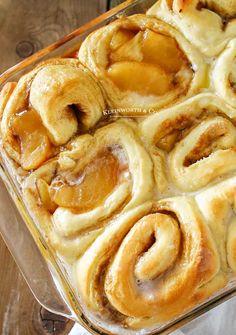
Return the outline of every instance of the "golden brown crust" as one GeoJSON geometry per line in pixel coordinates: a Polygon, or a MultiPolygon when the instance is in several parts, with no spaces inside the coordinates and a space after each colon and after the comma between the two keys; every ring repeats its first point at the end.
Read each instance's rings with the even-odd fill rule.
{"type": "Polygon", "coordinates": [[[3,114],[5,108],[9,99],[13,92],[17,84],[16,82],[9,82],[5,84],[0,93],[0,121],[1,121],[3,114]]]}
{"type": "Polygon", "coordinates": [[[107,302],[119,312],[123,323],[134,328],[141,328],[150,325],[162,323],[178,315],[195,304],[199,303],[203,295],[204,286],[206,285],[205,298],[212,287],[219,289],[226,283],[226,279],[219,281],[218,277],[224,277],[220,270],[219,254],[211,234],[193,200],[182,197],[163,200],[153,205],[151,209],[149,205],[137,208],[117,218],[113,225],[106,229],[79,260],[76,269],[76,276],[79,289],[86,304],[94,311],[101,310],[107,313],[107,302]],[[168,261],[158,265],[153,273],[153,266],[160,256],[168,261]],[[101,273],[105,273],[103,279],[98,282],[101,273]],[[152,271],[145,272],[150,267],[152,271]],[[201,294],[197,290],[201,288],[201,294]],[[128,230],[128,234],[124,237],[128,230]]]}
{"type": "MultiPolygon", "coordinates": [[[[81,238],[87,241],[91,235],[96,236],[108,219],[118,212],[122,212],[134,207],[152,198],[154,185],[152,171],[152,164],[150,158],[131,128],[125,123],[119,121],[99,129],[94,135],[84,135],[77,138],[70,144],[70,149],[61,153],[57,158],[39,168],[27,178],[24,184],[23,191],[29,207],[41,228],[51,240],[51,242],[60,253],[75,259],[78,255],[78,251],[73,247],[80,242],[81,238]],[[57,203],[54,208],[51,202],[56,201],[53,197],[53,180],[60,179],[56,187],[60,187],[63,180],[70,178],[73,180],[72,185],[80,184],[86,178],[85,174],[83,178],[83,171],[90,173],[91,169],[86,168],[89,164],[93,165],[96,160],[96,156],[105,150],[108,150],[116,156],[121,167],[125,165],[125,170],[119,173],[117,183],[107,196],[98,205],[80,210],[75,208],[70,204],[70,200],[57,203]]],[[[103,181],[96,183],[97,177],[95,173],[93,179],[87,187],[92,190],[96,189],[97,194],[101,193],[101,187],[105,187],[103,181]]],[[[88,200],[93,197],[91,193],[88,200]]],[[[109,172],[109,166],[105,167],[109,172]]],[[[67,196],[64,191],[64,199],[67,196]]]]}
{"type": "Polygon", "coordinates": [[[226,272],[229,267],[235,272],[236,268],[235,257],[235,247],[236,243],[235,236],[235,213],[236,179],[234,176],[206,190],[202,194],[197,195],[196,199],[199,206],[201,210],[205,220],[208,224],[211,229],[217,244],[220,253],[222,267],[226,272]]]}
{"type": "Polygon", "coordinates": [[[104,329],[112,322],[117,335],[126,330],[126,334],[162,325],[199,305],[230,283],[236,272],[236,128],[236,74],[234,70],[236,43],[234,38],[214,63],[210,65],[211,57],[220,53],[230,38],[235,35],[235,1],[160,0],[148,13],[160,17],[169,24],[147,15],[137,15],[121,18],[94,32],[82,44],[78,59],[51,59],[40,64],[16,83],[7,83],[0,95],[1,147],[4,158],[6,153],[21,169],[23,199],[41,234],[60,265],[65,266],[68,279],[84,305],[84,310],[104,323],[104,329]],[[113,108],[118,115],[101,118],[106,106],[113,108]],[[137,111],[141,119],[130,120],[137,111]],[[206,35],[206,23],[210,30],[206,35]],[[201,50],[203,55],[191,43],[201,50]],[[190,43],[180,33],[186,36],[190,43]]]}
{"type": "Polygon", "coordinates": [[[101,91],[92,74],[86,69],[75,59],[52,59],[38,65],[35,69],[21,78],[14,89],[9,91],[6,97],[8,101],[1,100],[4,105],[4,110],[2,106],[2,116],[1,129],[3,144],[10,157],[27,170],[35,169],[44,162],[40,159],[39,163],[24,164],[22,157],[22,143],[18,144],[20,138],[21,143],[24,136],[24,123],[32,122],[32,126],[27,131],[28,140],[40,126],[45,140],[51,148],[49,153],[45,155],[44,161],[55,154],[52,148],[66,143],[75,135],[79,128],[88,129],[94,126],[101,117],[105,106],[104,100],[101,91]],[[14,126],[15,120],[20,119],[22,116],[22,121],[16,121],[18,126],[14,126]],[[72,104],[77,110],[76,114],[71,108],[72,104]],[[32,113],[31,120],[26,116],[32,113]],[[22,132],[19,135],[19,126],[22,132]]]}

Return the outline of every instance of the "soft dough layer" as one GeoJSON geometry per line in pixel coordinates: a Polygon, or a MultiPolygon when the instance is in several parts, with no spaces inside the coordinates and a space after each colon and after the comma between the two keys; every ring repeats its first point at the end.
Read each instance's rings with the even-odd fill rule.
{"type": "Polygon", "coordinates": [[[219,56],[215,62],[212,73],[212,77],[214,86],[218,95],[222,97],[226,101],[236,109],[236,39],[232,39],[221,54],[219,56]]]}
{"type": "Polygon", "coordinates": [[[105,105],[102,93],[97,83],[92,74],[75,59],[52,59],[41,64],[32,71],[21,78],[9,95],[5,95],[4,99],[5,103],[2,109],[1,133],[4,147],[8,154],[13,159],[26,170],[31,170],[37,168],[46,160],[55,155],[57,146],[67,143],[77,132],[87,130],[95,125],[102,115],[105,105]]]}
{"type": "Polygon", "coordinates": [[[151,206],[147,204],[132,210],[117,218],[96,240],[78,261],[75,273],[79,290],[87,306],[94,311],[118,320],[124,325],[128,325],[132,328],[141,328],[156,324],[161,324],[168,320],[181,314],[210,295],[217,289],[221,288],[226,282],[227,275],[221,270],[219,254],[211,233],[203,219],[193,199],[184,197],[163,200],[151,206]]]}
{"type": "Polygon", "coordinates": [[[144,15],[135,15],[130,17],[119,19],[104,27],[90,34],[82,44],[79,53],[79,60],[92,71],[99,80],[105,92],[108,103],[111,108],[116,108],[118,114],[129,115],[135,115],[136,109],[142,114],[149,114],[154,109],[158,109],[164,106],[175,103],[179,100],[198,92],[204,84],[205,74],[206,67],[201,56],[194,47],[191,46],[179,32],[168,25],[162,22],[144,15]]]}
{"type": "Polygon", "coordinates": [[[141,144],[137,136],[129,126],[120,121],[106,126],[96,131],[94,135],[84,135],[75,139],[70,145],[70,149],[61,153],[57,158],[38,169],[24,182],[24,194],[31,210],[35,215],[42,229],[46,231],[49,238],[56,249],[69,258],[76,258],[81,252],[84,242],[79,241],[90,241],[90,236],[97,235],[103,228],[107,221],[118,211],[123,212],[151,199],[153,194],[154,184],[151,159],[141,144]]]}
{"type": "Polygon", "coordinates": [[[141,14],[120,18],[90,34],[73,57],[79,59],[52,59],[42,63],[19,80],[5,85],[0,94],[0,147],[3,160],[16,177],[23,200],[34,222],[28,219],[27,224],[35,224],[40,233],[38,237],[55,261],[73,290],[64,293],[76,296],[89,320],[110,333],[129,335],[152,331],[183,315],[206,301],[231,286],[236,274],[236,87],[236,35],[235,25],[236,1],[161,0],[148,11],[148,15],[141,14]]]}
{"type": "MultiPolygon", "coordinates": [[[[236,115],[236,110],[231,107],[218,97],[212,94],[205,93],[190,99],[172,108],[166,109],[147,118],[139,124],[143,138],[148,146],[154,162],[157,187],[160,192],[167,192],[169,187],[173,186],[183,192],[189,192],[196,191],[216,181],[223,176],[235,173],[236,169],[236,131],[235,127],[236,115]]],[[[174,191],[171,188],[169,195],[174,191]]]]}
{"type": "Polygon", "coordinates": [[[235,23],[236,6],[235,1],[206,0],[202,1],[196,0],[160,0],[147,11],[147,15],[155,16],[174,26],[182,32],[186,38],[204,54],[210,57],[218,55],[223,49],[229,40],[236,36],[236,21],[235,23]]]}

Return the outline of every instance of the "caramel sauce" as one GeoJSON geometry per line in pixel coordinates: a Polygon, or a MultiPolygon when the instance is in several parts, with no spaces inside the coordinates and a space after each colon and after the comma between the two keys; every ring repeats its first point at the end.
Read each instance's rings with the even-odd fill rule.
{"type": "Polygon", "coordinates": [[[180,131],[176,130],[175,129],[172,133],[166,136],[159,140],[158,145],[159,148],[169,153],[173,148],[179,136],[180,131]]]}
{"type": "Polygon", "coordinates": [[[124,29],[120,29],[114,34],[111,40],[110,45],[111,50],[113,51],[117,49],[125,43],[132,39],[135,35],[136,35],[137,31],[135,31],[124,29]]]}
{"type": "Polygon", "coordinates": [[[218,144],[217,142],[221,137],[226,135],[227,131],[227,129],[223,127],[219,127],[217,129],[214,126],[204,133],[202,135],[199,139],[194,148],[186,157],[184,161],[184,166],[188,167],[189,166],[204,158],[209,157],[210,154],[221,148],[218,144]]]}
{"type": "Polygon", "coordinates": [[[234,93],[236,93],[236,59],[235,57],[232,65],[231,72],[229,75],[229,84],[234,93]]]}
{"type": "Polygon", "coordinates": [[[72,208],[77,212],[86,212],[101,205],[114,188],[117,185],[120,173],[120,168],[118,160],[110,151],[104,151],[98,155],[89,163],[85,167],[83,171],[75,172],[65,176],[59,175],[52,181],[50,188],[51,197],[54,203],[61,207],[72,208]]]}
{"type": "Polygon", "coordinates": [[[73,58],[77,59],[78,58],[78,54],[79,50],[77,49],[72,52],[68,54],[67,53],[65,57],[69,58],[73,58]]]}
{"type": "Polygon", "coordinates": [[[171,89],[171,77],[166,74],[164,70],[157,66],[150,64],[134,62],[119,62],[119,63],[112,64],[108,70],[108,74],[109,76],[115,84],[117,86],[124,91],[135,91],[135,92],[147,95],[162,95],[171,89]],[[157,85],[157,83],[161,83],[161,85],[157,85]]]}
{"type": "Polygon", "coordinates": [[[11,122],[11,126],[13,134],[18,142],[18,146],[21,157],[21,165],[25,170],[29,170],[38,168],[44,161],[50,157],[51,151],[51,144],[47,134],[47,130],[43,125],[39,115],[34,109],[29,109],[15,115],[11,122]]]}
{"type": "Polygon", "coordinates": [[[236,94],[236,83],[231,83],[230,81],[230,86],[234,93],[236,94]]]}
{"type": "Polygon", "coordinates": [[[185,57],[179,48],[174,38],[145,29],[145,31],[140,31],[135,34],[133,30],[129,33],[125,30],[119,30],[113,37],[110,46],[111,50],[110,57],[110,62],[107,71],[108,75],[115,84],[118,87],[123,91],[132,91],[146,95],[155,95],[159,96],[163,95],[169,91],[174,87],[174,76],[186,63],[185,57]]]}
{"type": "Polygon", "coordinates": [[[53,214],[57,207],[57,205],[53,202],[51,198],[49,185],[48,185],[46,181],[42,179],[38,179],[36,184],[37,188],[40,198],[41,202],[46,209],[47,210],[52,214],[53,214]]]}
{"type": "Polygon", "coordinates": [[[155,64],[160,66],[164,70],[167,72],[174,73],[178,72],[182,66],[184,61],[182,53],[179,48],[174,38],[164,35],[156,33],[150,30],[146,30],[143,34],[143,43],[142,47],[143,55],[143,61],[149,63],[155,64]]]}

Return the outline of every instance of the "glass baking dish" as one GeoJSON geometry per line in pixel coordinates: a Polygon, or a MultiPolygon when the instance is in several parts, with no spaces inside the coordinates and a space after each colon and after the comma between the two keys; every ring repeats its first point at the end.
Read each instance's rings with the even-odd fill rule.
{"type": "MultiPolygon", "coordinates": [[[[75,293],[68,280],[58,264],[55,256],[45,242],[36,225],[31,218],[23,201],[19,186],[11,171],[6,163],[6,158],[3,153],[0,156],[0,173],[2,180],[0,183],[0,232],[10,251],[35,297],[41,305],[52,312],[65,316],[79,323],[91,333],[107,335],[112,333],[105,331],[98,323],[93,324],[83,312],[75,293]]],[[[38,63],[44,60],[54,57],[63,57],[73,55],[87,35],[98,28],[105,25],[123,15],[129,15],[137,13],[143,13],[157,0],[128,0],[115,8],[79,28],[55,43],[40,51],[11,68],[0,76],[0,90],[7,82],[16,81],[24,74],[28,72],[38,63]]],[[[168,334],[201,315],[214,307],[236,295],[236,282],[231,282],[228,286],[200,305],[190,311],[152,331],[147,331],[148,334],[168,334]]]]}

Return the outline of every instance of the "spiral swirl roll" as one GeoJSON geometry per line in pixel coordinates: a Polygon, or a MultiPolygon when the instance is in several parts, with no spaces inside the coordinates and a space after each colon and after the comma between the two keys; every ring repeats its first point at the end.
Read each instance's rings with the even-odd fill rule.
{"type": "Polygon", "coordinates": [[[236,169],[236,131],[235,127],[236,111],[216,96],[206,93],[197,96],[188,100],[183,103],[171,108],[162,111],[145,119],[140,125],[144,141],[150,146],[150,150],[155,166],[155,177],[159,191],[164,192],[171,185],[180,190],[189,192],[196,191],[223,176],[234,173],[236,169]]]}
{"type": "Polygon", "coordinates": [[[231,270],[235,275],[236,271],[236,176],[223,181],[220,183],[208,189],[196,196],[196,200],[199,207],[205,220],[208,224],[214,236],[221,258],[221,264],[225,272],[231,270]]]}
{"type": "Polygon", "coordinates": [[[138,334],[156,330],[203,303],[213,295],[217,295],[235,280],[236,262],[236,65],[236,1],[199,0],[160,0],[146,13],[120,18],[93,32],[87,37],[74,57],[79,59],[52,59],[42,63],[15,83],[7,83],[0,94],[0,144],[3,159],[16,176],[23,200],[47,247],[61,271],[60,276],[68,282],[73,290],[64,293],[76,296],[86,316],[106,331],[118,334],[138,334]],[[137,112],[141,118],[131,119],[137,112]],[[106,112],[111,113],[113,117],[105,117],[106,112]]]}
{"type": "Polygon", "coordinates": [[[0,93],[0,122],[2,119],[2,117],[6,106],[9,99],[15,88],[17,84],[16,82],[10,82],[5,84],[0,93]]]}
{"type": "Polygon", "coordinates": [[[209,229],[202,218],[198,209],[192,199],[183,197],[162,200],[154,205],[146,204],[127,212],[122,216],[118,217],[96,240],[77,262],[75,273],[78,287],[86,306],[96,312],[112,314],[114,319],[133,328],[140,328],[164,322],[180,314],[211,294],[225,283],[225,278],[220,269],[220,261],[217,249],[209,229]]]}
{"type": "Polygon", "coordinates": [[[2,111],[1,132],[4,147],[8,154],[13,159],[26,170],[31,170],[37,168],[46,160],[54,155],[58,146],[64,144],[70,140],[77,132],[87,130],[95,125],[100,118],[105,107],[105,103],[100,89],[92,74],[80,64],[77,60],[69,59],[53,59],[42,63],[32,71],[21,78],[9,95],[5,93],[5,99],[1,99],[5,108],[1,107],[2,111]]]}
{"type": "Polygon", "coordinates": [[[214,65],[212,77],[213,79],[214,86],[216,90],[217,94],[227,101],[231,105],[235,108],[236,106],[236,39],[232,39],[225,49],[220,55],[217,59],[214,65]]]}
{"type": "Polygon", "coordinates": [[[122,212],[134,207],[150,199],[153,194],[154,184],[152,172],[152,163],[148,155],[131,127],[126,123],[119,121],[96,130],[94,135],[84,135],[76,138],[70,145],[69,150],[63,152],[56,158],[38,169],[27,178],[24,185],[24,193],[31,210],[35,215],[44,232],[48,235],[54,247],[66,257],[75,259],[81,252],[103,229],[108,219],[112,217],[117,211],[122,212]]]}
{"type": "Polygon", "coordinates": [[[181,31],[185,37],[195,45],[204,54],[210,57],[218,55],[223,49],[230,39],[236,37],[236,24],[235,19],[236,9],[236,5],[235,1],[223,0],[206,0],[202,1],[196,0],[160,0],[152,7],[147,12],[148,15],[153,15],[172,25],[181,31]]]}
{"type": "Polygon", "coordinates": [[[165,23],[141,14],[119,19],[102,28],[97,30],[88,36],[81,46],[79,53],[79,60],[92,71],[99,80],[104,90],[108,103],[111,108],[119,109],[123,115],[132,115],[133,109],[139,109],[141,113],[150,113],[150,110],[157,109],[180,100],[187,96],[190,96],[199,91],[203,84],[206,68],[202,57],[184,38],[180,33],[165,23]]]}

